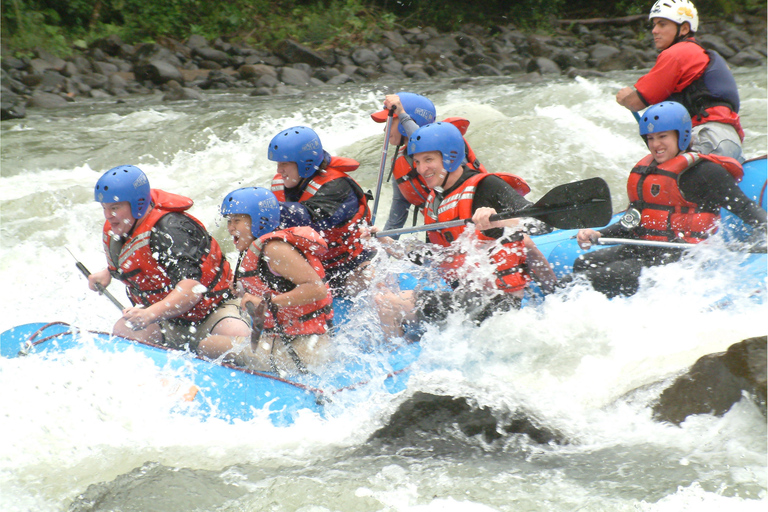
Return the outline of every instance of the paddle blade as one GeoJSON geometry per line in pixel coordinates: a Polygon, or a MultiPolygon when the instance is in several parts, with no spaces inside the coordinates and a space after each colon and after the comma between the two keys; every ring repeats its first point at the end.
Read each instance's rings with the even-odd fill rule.
{"type": "Polygon", "coordinates": [[[561,185],[552,189],[529,209],[518,212],[518,216],[522,214],[536,218],[554,227],[562,229],[579,229],[604,226],[609,223],[613,214],[610,192],[608,185],[602,178],[596,177],[588,179],[561,185]]]}

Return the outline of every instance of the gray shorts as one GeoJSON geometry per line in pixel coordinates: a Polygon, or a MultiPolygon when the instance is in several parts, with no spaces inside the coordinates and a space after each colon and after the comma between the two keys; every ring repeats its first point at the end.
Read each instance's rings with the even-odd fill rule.
{"type": "Polygon", "coordinates": [[[697,126],[692,129],[692,151],[705,154],[712,154],[734,158],[740,162],[744,162],[741,141],[735,128],[730,125],[718,122],[709,122],[697,126]]]}
{"type": "Polygon", "coordinates": [[[195,323],[179,322],[172,319],[159,322],[164,339],[164,345],[176,349],[187,349],[196,352],[200,342],[211,334],[213,330],[220,321],[227,318],[237,318],[242,320],[250,326],[250,319],[240,313],[240,299],[230,299],[223,302],[203,320],[195,323]]]}

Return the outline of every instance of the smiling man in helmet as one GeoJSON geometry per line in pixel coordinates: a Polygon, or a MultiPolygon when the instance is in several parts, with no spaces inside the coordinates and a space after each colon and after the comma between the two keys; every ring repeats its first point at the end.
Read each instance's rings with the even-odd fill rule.
{"type": "Polygon", "coordinates": [[[97,182],[94,190],[95,200],[101,204],[105,219],[102,235],[103,245],[108,264],[107,268],[89,275],[89,287],[96,292],[100,286],[107,287],[113,277],[124,283],[133,306],[125,309],[113,328],[113,335],[165,345],[175,349],[187,348],[208,357],[217,358],[230,348],[233,337],[250,335],[250,328],[240,315],[237,303],[230,291],[232,271],[216,240],[208,234],[202,223],[185,212],[194,204],[190,198],[151,188],[147,177],[141,169],[132,165],[121,165],[108,170],[97,182]]]}
{"type": "MultiPolygon", "coordinates": [[[[442,322],[452,311],[463,310],[476,323],[481,323],[495,312],[508,311],[519,307],[529,283],[535,278],[545,292],[552,291],[557,280],[549,264],[518,219],[491,221],[492,214],[509,209],[522,210],[531,204],[523,197],[530,189],[524,180],[512,174],[481,172],[465,164],[465,143],[459,128],[448,122],[436,122],[421,127],[410,136],[407,148],[419,175],[430,192],[426,200],[424,214],[426,225],[458,220],[471,220],[472,224],[435,229],[428,232],[429,243],[408,255],[411,260],[431,259],[438,267],[441,275],[451,286],[452,291],[420,290],[395,293],[384,292],[375,297],[385,333],[389,336],[401,336],[406,325],[414,326],[424,322],[442,322]]],[[[379,239],[382,243],[391,244],[392,240],[385,237],[379,239]]]]}
{"type": "Polygon", "coordinates": [[[656,48],[660,53],[653,68],[632,87],[622,88],[616,95],[616,102],[632,111],[640,111],[651,105],[670,100],[683,104],[691,115],[693,127],[692,138],[694,151],[706,154],[710,153],[731,157],[743,162],[742,145],[744,135],[738,114],[740,103],[736,82],[724,59],[715,51],[705,49],[693,38],[700,22],[695,5],[689,0],[658,0],[651,9],[649,17],[653,25],[652,33],[656,48]]]}

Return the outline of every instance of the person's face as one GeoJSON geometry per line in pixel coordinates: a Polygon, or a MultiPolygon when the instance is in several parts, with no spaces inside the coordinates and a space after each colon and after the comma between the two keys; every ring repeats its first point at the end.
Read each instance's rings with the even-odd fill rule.
{"type": "MultiPolygon", "coordinates": [[[[653,26],[652,33],[655,45],[657,50],[662,51],[672,45],[677,34],[678,25],[672,21],[665,18],[653,18],[652,21],[653,26]]],[[[686,31],[681,29],[681,33],[686,31]]],[[[685,23],[683,27],[687,27],[685,23]]]]}
{"type": "Polygon", "coordinates": [[[427,185],[431,190],[442,185],[447,174],[443,167],[442,155],[440,151],[429,151],[427,152],[417,153],[413,155],[413,161],[417,171],[424,179],[427,185]]]}
{"type": "MultiPolygon", "coordinates": [[[[400,142],[402,136],[398,129],[399,125],[399,121],[397,117],[393,117],[390,127],[389,134],[388,133],[389,140],[389,144],[394,145],[398,145],[400,142]]],[[[386,130],[386,124],[385,127],[386,130]]]]}
{"type": "Polygon", "coordinates": [[[648,147],[654,159],[657,163],[661,164],[673,158],[679,154],[678,141],[678,136],[677,131],[673,130],[655,133],[647,135],[647,139],[648,147]]]}
{"type": "Polygon", "coordinates": [[[283,178],[285,188],[293,188],[299,184],[300,178],[296,162],[277,162],[277,171],[283,178]]]}
{"type": "Polygon", "coordinates": [[[244,214],[232,214],[227,216],[227,231],[233,238],[233,242],[237,250],[240,252],[246,251],[254,240],[251,230],[252,226],[250,215],[244,214]]]}
{"type": "Polygon", "coordinates": [[[130,232],[136,220],[132,215],[130,202],[126,201],[121,202],[101,203],[106,221],[109,223],[111,233],[116,236],[123,236],[130,232]]]}

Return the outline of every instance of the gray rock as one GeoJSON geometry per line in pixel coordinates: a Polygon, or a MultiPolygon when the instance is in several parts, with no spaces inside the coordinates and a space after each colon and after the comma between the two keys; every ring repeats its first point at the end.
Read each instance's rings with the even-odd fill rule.
{"type": "Polygon", "coordinates": [[[289,86],[305,86],[309,84],[310,76],[308,73],[302,70],[288,67],[282,67],[278,74],[280,81],[289,86]]]}
{"type": "Polygon", "coordinates": [[[354,82],[354,79],[348,75],[344,73],[340,73],[340,74],[329,79],[326,83],[329,85],[339,85],[350,82],[354,82]]]}
{"type": "Polygon", "coordinates": [[[204,37],[200,35],[194,34],[189,37],[185,45],[193,49],[207,47],[209,42],[204,37]]]}
{"type": "Polygon", "coordinates": [[[751,48],[739,52],[734,56],[728,60],[730,65],[748,67],[757,67],[765,64],[765,56],[751,48]]]}
{"type": "Polygon", "coordinates": [[[60,95],[46,92],[35,92],[28,100],[26,106],[30,108],[59,108],[68,104],[67,100],[60,95]]]}
{"type": "Polygon", "coordinates": [[[0,120],[19,119],[26,117],[26,111],[24,103],[21,97],[17,95],[5,87],[4,86],[0,92],[0,120]]]}
{"type": "Polygon", "coordinates": [[[311,76],[314,70],[313,67],[308,64],[304,63],[296,63],[289,66],[295,69],[301,70],[311,76]]]}
{"type": "Polygon", "coordinates": [[[312,73],[312,77],[320,80],[324,82],[328,82],[332,78],[341,74],[341,73],[338,69],[330,67],[329,68],[324,67],[315,69],[312,73]]]}
{"type": "Polygon", "coordinates": [[[473,52],[467,54],[462,57],[462,62],[468,66],[472,67],[476,66],[480,64],[487,64],[494,67],[497,65],[497,62],[486,54],[477,52],[473,52]]]}
{"type": "Polygon", "coordinates": [[[158,85],[166,83],[171,80],[175,80],[180,83],[184,82],[181,72],[177,67],[170,63],[162,60],[149,60],[134,66],[134,71],[137,80],[144,81],[146,80],[158,85]]]}
{"type": "Polygon", "coordinates": [[[354,63],[359,66],[363,66],[367,64],[378,64],[381,60],[377,54],[373,51],[365,48],[358,48],[352,53],[351,57],[354,63]]]}
{"type": "Polygon", "coordinates": [[[258,88],[273,88],[279,85],[281,83],[277,77],[270,74],[264,74],[257,79],[254,85],[258,88]]]}
{"type": "Polygon", "coordinates": [[[726,59],[733,57],[737,52],[727,44],[723,38],[714,34],[703,34],[696,38],[703,47],[717,52],[726,59]]]}
{"type": "Polygon", "coordinates": [[[204,98],[203,94],[193,89],[181,86],[178,82],[172,80],[167,83],[169,89],[167,93],[165,93],[162,99],[164,101],[174,101],[197,100],[203,100],[204,98]]]}
{"type": "Polygon", "coordinates": [[[557,63],[545,57],[538,57],[530,60],[526,68],[527,73],[528,72],[538,71],[541,75],[554,74],[561,74],[561,70],[557,63]]]}
{"type": "Polygon", "coordinates": [[[478,76],[501,76],[502,74],[498,69],[493,66],[489,64],[481,63],[471,68],[471,74],[478,76]]]}
{"type": "Polygon", "coordinates": [[[120,69],[116,65],[108,62],[94,61],[92,64],[94,72],[102,74],[106,76],[109,76],[117,72],[120,69]]]}
{"type": "Polygon", "coordinates": [[[192,49],[192,55],[197,57],[201,60],[206,61],[211,61],[216,63],[223,67],[229,66],[231,60],[229,55],[223,51],[208,47],[196,47],[192,49]]]}
{"type": "Polygon", "coordinates": [[[272,89],[268,87],[259,87],[255,89],[250,93],[250,96],[269,96],[273,95],[272,89]]]}
{"type": "Polygon", "coordinates": [[[319,53],[291,39],[286,39],[280,42],[276,50],[277,55],[286,62],[291,64],[300,63],[304,63],[314,67],[332,65],[333,63],[319,53]]]}
{"type": "Polygon", "coordinates": [[[396,76],[405,76],[405,73],[403,71],[403,66],[400,62],[393,58],[389,58],[381,62],[380,67],[383,72],[389,75],[396,76]]]}
{"type": "Polygon", "coordinates": [[[250,65],[244,65],[237,69],[240,79],[257,79],[265,75],[270,75],[277,78],[277,70],[272,66],[264,64],[254,64],[250,65]]]}
{"type": "Polygon", "coordinates": [[[748,339],[733,345],[725,352],[706,355],[698,360],[689,371],[675,380],[673,384],[663,391],[653,409],[653,415],[656,420],[679,424],[692,414],[713,414],[719,416],[723,415],[737,402],[741,400],[744,392],[752,396],[765,416],[766,412],[766,349],[768,342],[767,336],[748,339]]]}

